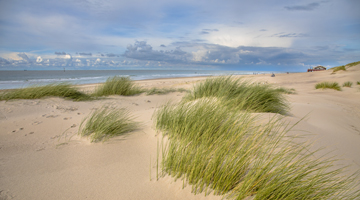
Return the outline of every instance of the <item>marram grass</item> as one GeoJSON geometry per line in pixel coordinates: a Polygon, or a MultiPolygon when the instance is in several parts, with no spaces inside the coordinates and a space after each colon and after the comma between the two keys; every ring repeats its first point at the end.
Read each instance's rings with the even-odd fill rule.
{"type": "Polygon", "coordinates": [[[65,83],[55,84],[51,84],[43,86],[34,86],[20,89],[16,89],[10,90],[0,93],[0,100],[23,99],[37,99],[51,96],[62,97],[67,99],[71,99],[75,101],[93,100],[97,97],[113,95],[120,95],[129,96],[139,94],[145,92],[149,95],[158,94],[165,94],[173,92],[188,92],[188,90],[181,88],[176,89],[172,88],[168,89],[163,89],[153,88],[146,90],[142,89],[134,84],[128,77],[118,77],[117,76],[108,78],[106,82],[98,87],[93,94],[89,95],[79,91],[73,85],[65,83]]]}
{"type": "Polygon", "coordinates": [[[346,81],[348,82],[344,82],[342,86],[345,87],[351,87],[353,83],[350,81],[346,81]]]}
{"type": "Polygon", "coordinates": [[[341,88],[337,82],[320,82],[322,83],[317,83],[315,86],[316,89],[332,89],[336,90],[341,91],[341,88]]]}
{"type": "Polygon", "coordinates": [[[353,62],[346,65],[347,66],[352,67],[360,64],[360,61],[356,61],[358,62],[353,62]]]}
{"type": "Polygon", "coordinates": [[[143,92],[143,90],[139,87],[134,84],[133,81],[131,81],[129,77],[122,77],[114,76],[116,77],[112,77],[108,78],[106,82],[102,85],[98,87],[93,95],[96,96],[101,96],[118,95],[129,96],[139,94],[143,92]]]}
{"type": "Polygon", "coordinates": [[[201,98],[190,102],[174,105],[168,104],[156,112],[156,127],[168,136],[168,141],[166,149],[162,151],[162,171],[178,179],[182,179],[192,185],[193,193],[203,193],[207,194],[212,191],[216,194],[225,196],[231,199],[244,199],[248,197],[252,199],[355,199],[360,198],[360,191],[356,189],[359,185],[355,176],[343,176],[344,168],[333,170],[333,159],[315,158],[314,152],[308,152],[309,145],[295,143],[287,133],[292,129],[275,117],[265,124],[260,124],[256,117],[246,112],[232,112],[216,98],[211,98],[201,98]]]}
{"type": "Polygon", "coordinates": [[[74,101],[89,100],[91,99],[91,96],[81,92],[76,89],[70,84],[65,83],[61,83],[59,84],[51,84],[43,86],[34,86],[20,89],[16,89],[5,92],[3,92],[0,96],[0,100],[22,99],[40,99],[40,98],[53,96],[57,97],[61,97],[74,100],[74,101]]]}
{"type": "Polygon", "coordinates": [[[333,73],[334,73],[341,70],[344,71],[346,71],[346,69],[345,65],[341,66],[335,67],[333,69],[333,73]]]}
{"type": "Polygon", "coordinates": [[[276,88],[275,90],[282,93],[287,94],[296,94],[296,90],[293,88],[290,89],[282,87],[278,87],[280,88],[276,88]]]}
{"type": "Polygon", "coordinates": [[[334,73],[341,70],[346,71],[346,67],[347,67],[349,68],[360,64],[360,61],[356,61],[358,62],[347,63],[349,64],[344,65],[331,68],[332,70],[333,68],[333,73],[334,73]]]}
{"type": "Polygon", "coordinates": [[[265,84],[252,83],[245,81],[241,79],[237,79],[231,76],[224,76],[220,77],[214,78],[209,78],[195,86],[192,92],[183,98],[185,101],[189,101],[197,99],[204,97],[216,97],[222,101],[222,103],[230,108],[240,110],[246,110],[256,112],[265,112],[282,113],[286,113],[288,110],[287,102],[283,94],[284,93],[291,93],[291,90],[284,89],[274,89],[271,85],[265,84]]]}
{"type": "Polygon", "coordinates": [[[79,127],[78,133],[82,136],[88,136],[92,142],[98,142],[103,140],[104,141],[112,137],[122,135],[137,129],[139,123],[133,121],[133,119],[130,115],[129,112],[124,109],[111,108],[107,107],[103,107],[98,109],[93,112],[87,117],[83,119],[79,127]]]}
{"type": "Polygon", "coordinates": [[[155,95],[153,94],[161,95],[170,93],[175,92],[189,92],[185,89],[181,88],[176,89],[174,88],[160,88],[162,89],[156,88],[155,87],[147,90],[146,89],[146,94],[149,95],[155,95]]]}

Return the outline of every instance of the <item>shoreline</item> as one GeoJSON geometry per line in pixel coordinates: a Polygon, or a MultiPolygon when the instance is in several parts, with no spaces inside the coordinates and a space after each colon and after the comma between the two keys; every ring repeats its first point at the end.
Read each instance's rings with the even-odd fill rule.
{"type": "MultiPolygon", "coordinates": [[[[137,80],[133,80],[134,83],[141,83],[151,81],[157,81],[166,80],[164,81],[175,79],[173,80],[190,79],[198,79],[212,77],[216,77],[214,76],[196,76],[192,77],[184,77],[166,78],[161,78],[151,79],[137,80]]],[[[96,83],[78,84],[72,84],[72,86],[80,88],[89,87],[95,87],[105,83],[106,82],[99,82],[101,83],[96,83]]],[[[13,89],[0,89],[0,92],[10,91],[12,90],[21,89],[23,88],[15,88],[13,89]]],[[[25,86],[24,88],[26,88],[25,86]]]]}
{"type": "Polygon", "coordinates": [[[133,80],[149,80],[161,78],[182,78],[191,77],[206,76],[228,74],[248,74],[251,72],[245,71],[239,71],[217,70],[205,70],[201,71],[195,70],[117,70],[113,71],[105,70],[76,70],[71,72],[66,73],[59,71],[46,71],[34,72],[12,71],[8,71],[0,74],[0,88],[5,89],[22,88],[27,87],[33,85],[44,85],[54,83],[58,83],[65,82],[76,85],[81,84],[91,84],[105,82],[107,78],[115,76],[122,76],[129,77],[133,80]]]}
{"type": "MultiPolygon", "coordinates": [[[[166,81],[170,79],[178,80],[187,79],[199,79],[213,77],[222,76],[224,75],[208,75],[206,76],[199,76],[185,77],[181,77],[161,78],[148,79],[138,80],[133,80],[135,84],[136,83],[140,83],[151,81],[159,81],[161,80],[166,81]]],[[[105,83],[105,81],[103,82],[95,83],[75,84],[71,84],[75,87],[83,88],[88,87],[95,87],[97,86],[105,83]]],[[[267,75],[271,75],[271,73],[262,73],[260,74],[255,74],[257,75],[251,74],[245,74],[229,75],[225,75],[226,76],[243,77],[256,76],[267,75]]],[[[7,89],[0,89],[0,92],[4,92],[24,88],[32,86],[30,85],[28,86],[19,88],[7,89]]],[[[292,72],[289,74],[293,74],[304,73],[306,72],[292,72]]],[[[286,72],[280,72],[278,73],[273,73],[276,74],[286,74],[286,72]]],[[[65,84],[67,82],[65,81],[64,81],[65,84]]],[[[59,83],[63,83],[64,82],[59,82],[59,83]]],[[[33,85],[36,86],[36,85],[37,84],[33,85]]],[[[52,82],[55,83],[57,82],[52,82]]]]}
{"type": "MultiPolygon", "coordinates": [[[[236,76],[251,75],[256,72],[251,73],[247,71],[210,70],[198,71],[198,73],[193,73],[193,71],[180,70],[173,70],[174,74],[171,73],[171,70],[156,70],[159,71],[164,71],[168,74],[162,74],[163,72],[159,74],[148,74],[136,73],[137,70],[124,70],[127,71],[134,71],[134,75],[124,74],[110,74],[100,70],[101,74],[96,74],[92,73],[86,74],[86,72],[92,70],[85,70],[85,74],[80,74],[81,70],[77,70],[75,74],[69,74],[65,76],[60,73],[50,74],[48,73],[36,75],[37,74],[29,75],[24,75],[23,79],[18,80],[14,80],[14,74],[11,74],[0,76],[1,81],[0,82],[1,90],[17,89],[37,85],[45,85],[55,83],[69,83],[74,85],[93,84],[98,84],[106,82],[106,77],[119,76],[128,76],[132,78],[136,76],[135,81],[178,78],[206,77],[213,76],[232,75],[236,76]],[[96,82],[94,83],[85,83],[87,82],[96,82]],[[12,77],[10,81],[8,77],[12,77]],[[180,71],[183,73],[177,74],[180,71]],[[77,79],[73,77],[79,77],[77,79]],[[156,77],[159,76],[160,78],[156,77]]],[[[265,74],[271,74],[272,72],[266,72],[262,71],[258,73],[258,75],[265,74]]],[[[276,74],[287,73],[285,72],[274,72],[276,74]]],[[[41,71],[44,72],[54,72],[52,71],[41,71]]],[[[10,71],[13,72],[19,72],[17,71],[10,71]]]]}

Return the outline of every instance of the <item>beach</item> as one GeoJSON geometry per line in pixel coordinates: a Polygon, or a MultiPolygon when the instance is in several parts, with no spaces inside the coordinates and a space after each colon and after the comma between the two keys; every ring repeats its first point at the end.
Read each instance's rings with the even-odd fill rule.
{"type": "MultiPolygon", "coordinates": [[[[99,100],[76,102],[55,97],[31,100],[20,100],[0,101],[0,199],[186,199],[219,199],[223,197],[210,194],[206,196],[202,193],[194,195],[189,184],[183,189],[183,182],[166,175],[157,179],[156,168],[158,141],[161,141],[162,133],[155,130],[153,114],[160,107],[168,102],[179,102],[186,93],[182,92],[174,92],[161,95],[110,96],[99,100]],[[94,110],[105,105],[118,108],[127,108],[136,121],[141,123],[140,128],[125,135],[112,138],[104,142],[90,143],[90,139],[81,137],[77,134],[82,120],[94,110]]],[[[329,152],[327,156],[336,156],[340,159],[337,164],[342,166],[350,165],[348,175],[360,169],[360,85],[355,84],[360,80],[360,64],[339,72],[332,74],[332,70],[313,72],[278,74],[274,77],[269,74],[247,75],[241,77],[263,84],[270,84],[296,90],[296,94],[287,94],[286,98],[289,102],[290,110],[283,119],[291,124],[299,123],[290,132],[308,135],[305,139],[313,143],[313,149],[326,148],[319,153],[329,152]],[[336,81],[341,85],[347,81],[353,82],[352,87],[342,87],[342,91],[315,89],[315,84],[323,81],[336,81]]],[[[190,90],[198,83],[207,77],[191,77],[189,78],[172,78],[136,81],[135,83],[144,88],[182,88],[190,90]]],[[[98,84],[78,85],[80,90],[90,92],[97,88],[98,84]]],[[[265,112],[264,116],[273,115],[265,112]]]]}

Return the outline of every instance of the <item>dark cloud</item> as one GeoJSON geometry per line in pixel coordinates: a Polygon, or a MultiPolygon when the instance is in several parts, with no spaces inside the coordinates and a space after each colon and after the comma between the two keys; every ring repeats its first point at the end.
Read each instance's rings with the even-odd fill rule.
{"type": "Polygon", "coordinates": [[[200,42],[198,43],[205,42],[208,40],[201,39],[194,39],[196,40],[192,40],[192,42],[196,43],[200,42]]]}
{"type": "Polygon", "coordinates": [[[146,41],[136,41],[134,45],[129,45],[128,44],[127,49],[123,55],[125,57],[139,60],[154,61],[163,61],[173,63],[180,62],[178,63],[184,62],[188,59],[189,55],[188,53],[183,51],[178,46],[175,50],[167,51],[162,51],[153,50],[152,46],[147,44],[146,41]]]}
{"type": "Polygon", "coordinates": [[[323,46],[315,46],[314,49],[319,51],[323,51],[331,49],[329,48],[331,47],[325,45],[323,46]]]}
{"type": "Polygon", "coordinates": [[[343,48],[344,51],[351,52],[360,52],[360,49],[358,48],[343,48]]]}
{"type": "Polygon", "coordinates": [[[309,11],[313,10],[319,6],[321,4],[314,2],[316,3],[311,3],[306,5],[302,5],[290,6],[286,6],[284,7],[285,9],[293,11],[293,10],[298,11],[309,11]]]}
{"type": "Polygon", "coordinates": [[[64,52],[55,52],[56,55],[68,55],[64,52]]]}
{"type": "Polygon", "coordinates": [[[217,29],[201,29],[203,30],[199,33],[203,35],[206,34],[210,34],[212,32],[220,31],[217,29]]]}
{"type": "Polygon", "coordinates": [[[278,65],[279,63],[287,65],[299,65],[299,63],[308,62],[311,56],[306,54],[301,51],[288,49],[289,48],[271,47],[259,47],[241,46],[236,48],[213,44],[200,43],[180,42],[174,43],[171,45],[176,46],[175,50],[167,51],[159,51],[155,50],[148,44],[144,41],[137,42],[133,45],[129,45],[127,50],[124,54],[125,57],[141,61],[152,61],[163,62],[172,64],[176,63],[190,66],[195,65],[240,65],[278,65]],[[194,52],[187,52],[182,50],[182,48],[202,49],[194,52]]]}
{"type": "Polygon", "coordinates": [[[202,31],[199,33],[203,35],[206,34],[210,34],[210,32],[206,31],[202,31]]]}
{"type": "Polygon", "coordinates": [[[161,44],[160,47],[167,47],[163,44],[161,44]]]}
{"type": "Polygon", "coordinates": [[[118,57],[120,56],[112,53],[109,53],[105,55],[108,57],[118,57]]]}
{"type": "Polygon", "coordinates": [[[215,32],[220,30],[216,29],[203,29],[203,31],[204,31],[214,32],[215,30],[215,32]]]}
{"type": "Polygon", "coordinates": [[[265,29],[261,29],[258,31],[268,31],[265,29]]]}
{"type": "Polygon", "coordinates": [[[278,33],[271,36],[273,37],[288,38],[293,37],[291,38],[296,37],[305,37],[309,36],[307,34],[299,33],[288,33],[280,32],[282,33],[278,33]]]}
{"type": "Polygon", "coordinates": [[[0,58],[0,65],[7,65],[11,63],[7,60],[1,57],[0,58]]]}
{"type": "Polygon", "coordinates": [[[23,59],[23,61],[31,63],[32,62],[25,53],[18,53],[20,54],[16,54],[23,59]]]}
{"type": "Polygon", "coordinates": [[[86,56],[92,56],[92,53],[78,53],[79,55],[86,56]]]}

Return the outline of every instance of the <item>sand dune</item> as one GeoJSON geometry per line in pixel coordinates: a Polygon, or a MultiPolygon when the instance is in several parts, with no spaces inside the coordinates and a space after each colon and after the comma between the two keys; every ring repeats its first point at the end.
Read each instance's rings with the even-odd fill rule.
{"type": "MultiPolygon", "coordinates": [[[[0,101],[0,199],[222,199],[218,196],[200,194],[196,195],[191,193],[191,185],[182,189],[183,183],[166,176],[156,180],[156,163],[157,141],[162,137],[154,130],[152,115],[157,108],[170,100],[175,102],[180,101],[184,94],[177,92],[164,95],[142,95],[130,97],[112,96],[102,100],[83,102],[74,102],[57,98],[49,98],[38,100],[28,100],[0,101]],[[113,138],[103,143],[91,143],[85,138],[80,138],[77,134],[79,125],[82,119],[94,109],[104,105],[128,109],[142,125],[140,129],[124,136],[113,138]]],[[[295,128],[294,132],[308,132],[313,134],[306,139],[314,142],[314,148],[326,147],[328,151],[342,159],[339,164],[351,164],[351,171],[360,170],[360,86],[355,83],[360,80],[360,64],[345,71],[341,71],[334,74],[329,71],[288,74],[278,74],[272,78],[269,74],[261,75],[245,76],[252,80],[295,89],[297,94],[286,95],[290,103],[291,111],[284,119],[294,123],[305,117],[295,128]],[[341,86],[343,82],[351,81],[355,84],[350,88],[345,88],[341,91],[329,90],[315,90],[315,84],[322,81],[337,81],[341,86]]],[[[195,83],[205,79],[203,76],[196,78],[184,78],[137,81],[140,86],[149,88],[153,87],[166,88],[170,87],[191,89],[195,83]]],[[[85,91],[90,91],[94,89],[95,85],[78,86],[85,91]]]]}

